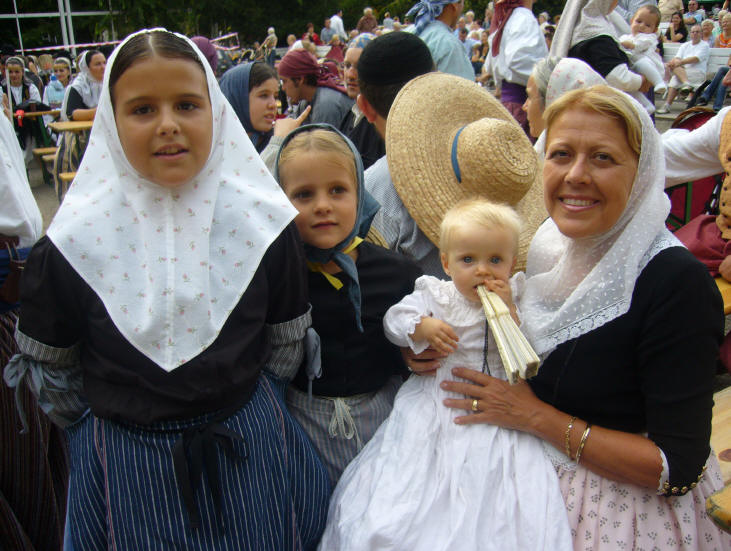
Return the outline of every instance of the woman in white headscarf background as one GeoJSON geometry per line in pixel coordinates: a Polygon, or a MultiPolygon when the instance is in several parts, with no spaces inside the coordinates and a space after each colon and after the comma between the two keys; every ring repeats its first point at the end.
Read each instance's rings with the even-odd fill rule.
{"type": "Polygon", "coordinates": [[[627,55],[619,48],[618,37],[622,34],[629,34],[629,28],[624,20],[613,12],[618,0],[568,0],[553,38],[550,55],[557,58],[570,57],[581,59],[604,78],[608,85],[629,93],[650,113],[654,112],[654,106],[643,94],[649,90],[651,85],[647,78],[630,70],[627,55]]]}
{"type": "Polygon", "coordinates": [[[78,73],[66,90],[61,110],[61,117],[65,120],[93,120],[94,118],[101,91],[106,61],[105,55],[96,50],[88,50],[80,55],[77,59],[78,63],[78,73]]]}
{"type": "Polygon", "coordinates": [[[443,383],[446,389],[466,395],[464,399],[445,400],[447,406],[470,411],[476,398],[478,413],[457,418],[457,424],[490,423],[532,433],[544,440],[544,448],[552,457],[567,508],[575,549],[609,550],[642,548],[720,550],[730,549],[731,537],[715,526],[705,511],[705,499],[723,486],[717,459],[709,447],[715,371],[723,328],[722,300],[707,271],[663,225],[670,205],[664,191],[664,160],[660,137],[646,112],[628,96],[603,85],[566,93],[546,110],[546,157],[543,174],[544,198],[550,217],[538,230],[529,248],[525,292],[519,304],[525,333],[543,361],[536,377],[512,386],[470,369],[454,368],[455,381],[443,383]]]}
{"type": "Polygon", "coordinates": [[[74,549],[314,549],[324,526],[329,490],[327,475],[311,444],[284,405],[283,388],[302,363],[305,333],[310,324],[304,254],[293,219],[297,214],[260,159],[200,51],[184,36],[158,29],[132,34],[112,53],[89,142],[77,176],[46,235],[32,248],[24,274],[17,337],[20,352],[5,369],[4,378],[15,386],[28,384],[53,421],[66,429],[72,462],[67,533],[74,549]]]}
{"type": "Polygon", "coordinates": [[[530,136],[536,139],[534,148],[542,160],[545,153],[545,123],[543,116],[545,109],[563,94],[574,89],[589,87],[593,85],[606,83],[603,78],[584,62],[574,58],[566,58],[559,60],[552,57],[547,57],[535,64],[526,88],[527,94],[526,100],[522,107],[526,114],[530,132],[530,136]]]}

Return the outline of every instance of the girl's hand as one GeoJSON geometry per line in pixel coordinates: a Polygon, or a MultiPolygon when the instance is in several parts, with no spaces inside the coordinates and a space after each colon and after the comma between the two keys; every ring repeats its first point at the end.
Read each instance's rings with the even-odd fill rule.
{"type": "Polygon", "coordinates": [[[454,351],[457,346],[458,338],[453,329],[446,323],[435,318],[428,317],[424,317],[416,327],[411,337],[415,341],[428,341],[432,348],[437,351],[446,355],[454,351]]]}
{"type": "Polygon", "coordinates": [[[507,382],[468,368],[455,368],[451,371],[456,378],[467,379],[467,382],[457,381],[445,381],[440,384],[442,389],[467,396],[463,398],[449,398],[444,400],[445,406],[470,412],[468,415],[455,418],[455,424],[469,424],[486,423],[532,433],[535,421],[543,409],[549,406],[536,397],[529,385],[522,378],[513,386],[507,382]],[[473,399],[477,399],[477,412],[473,410],[473,399]]]}
{"type": "Polygon", "coordinates": [[[274,127],[274,135],[284,137],[294,130],[300,127],[304,121],[309,115],[311,111],[311,105],[308,105],[299,116],[295,119],[287,117],[288,118],[276,119],[274,127]]]}

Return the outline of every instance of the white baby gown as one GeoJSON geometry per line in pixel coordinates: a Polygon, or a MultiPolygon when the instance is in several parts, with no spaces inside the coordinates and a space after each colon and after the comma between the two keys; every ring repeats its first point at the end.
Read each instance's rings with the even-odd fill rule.
{"type": "Polygon", "coordinates": [[[559,551],[573,549],[565,508],[554,467],[545,455],[541,441],[530,434],[485,424],[458,426],[452,421],[466,412],[445,407],[443,399],[457,396],[439,388],[440,382],[454,378],[450,370],[456,366],[474,367],[504,380],[506,376],[480,304],[470,302],[458,292],[453,283],[428,276],[417,278],[414,292],[389,310],[383,320],[387,337],[400,346],[410,346],[418,353],[427,347],[427,343],[413,343],[408,337],[422,316],[432,316],[450,324],[459,337],[458,349],[444,359],[435,377],[413,375],[404,383],[396,396],[392,412],[373,437],[345,470],[332,496],[326,529],[318,549],[352,551],[369,550],[432,551],[461,549],[506,551],[531,550],[559,551]],[[485,348],[490,354],[485,363],[485,348]]]}

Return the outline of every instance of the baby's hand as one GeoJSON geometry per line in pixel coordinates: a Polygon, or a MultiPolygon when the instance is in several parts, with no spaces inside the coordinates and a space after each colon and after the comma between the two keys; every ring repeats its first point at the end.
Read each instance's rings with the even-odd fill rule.
{"type": "Polygon", "coordinates": [[[621,42],[621,44],[624,48],[629,49],[634,49],[634,43],[628,40],[624,40],[626,41],[621,42]]]}
{"type": "Polygon", "coordinates": [[[444,354],[449,354],[455,350],[457,346],[458,338],[453,329],[446,323],[435,318],[428,317],[424,317],[416,327],[411,337],[415,341],[428,341],[431,346],[436,350],[444,354]]]}
{"type": "Polygon", "coordinates": [[[484,280],[485,287],[499,296],[508,308],[516,323],[519,323],[519,319],[517,315],[517,310],[512,299],[512,292],[509,283],[501,280],[484,280]]]}

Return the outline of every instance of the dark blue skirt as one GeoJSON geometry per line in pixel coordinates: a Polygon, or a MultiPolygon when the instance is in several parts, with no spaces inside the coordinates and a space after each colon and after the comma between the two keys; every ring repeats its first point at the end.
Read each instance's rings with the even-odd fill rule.
{"type": "Polygon", "coordinates": [[[221,424],[243,438],[233,441],[236,458],[217,448],[218,474],[222,495],[217,508],[206,474],[192,486],[201,526],[193,529],[180,492],[173,461],[173,448],[184,430],[207,419],[160,423],[144,427],[103,420],[90,415],[67,429],[70,444],[71,464],[67,534],[73,549],[88,551],[113,549],[124,550],[301,550],[315,549],[325,526],[329,493],[328,476],[308,438],[286,409],[278,383],[262,376],[249,402],[221,424]]]}

